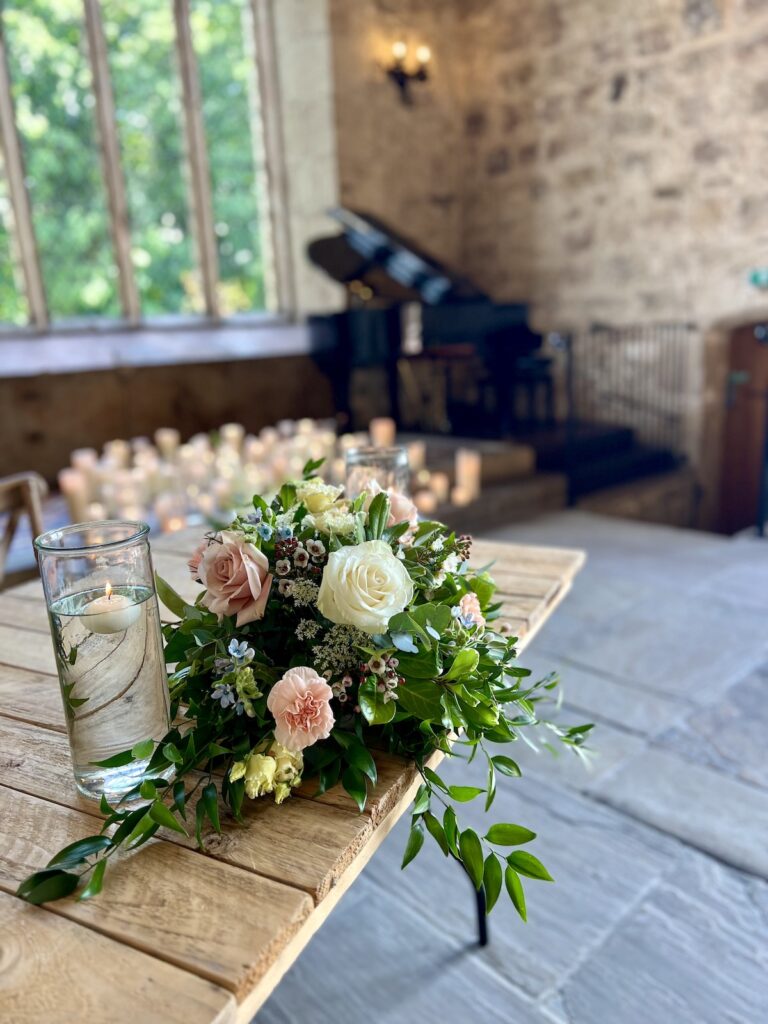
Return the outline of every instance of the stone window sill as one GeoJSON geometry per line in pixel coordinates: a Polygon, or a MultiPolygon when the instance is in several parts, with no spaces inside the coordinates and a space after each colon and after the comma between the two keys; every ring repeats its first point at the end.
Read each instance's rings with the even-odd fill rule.
{"type": "Polygon", "coordinates": [[[43,374],[65,374],[123,368],[218,362],[304,355],[310,351],[307,325],[286,322],[269,317],[255,318],[219,325],[186,323],[125,329],[95,330],[69,328],[57,333],[0,338],[0,378],[28,377],[43,374]]]}

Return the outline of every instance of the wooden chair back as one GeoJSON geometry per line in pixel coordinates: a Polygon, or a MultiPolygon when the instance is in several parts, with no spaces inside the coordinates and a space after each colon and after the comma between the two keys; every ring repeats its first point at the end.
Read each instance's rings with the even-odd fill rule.
{"type": "MultiPolygon", "coordinates": [[[[0,479],[0,555],[0,590],[4,586],[6,563],[10,547],[22,516],[26,514],[29,519],[33,539],[43,531],[42,501],[48,490],[46,482],[39,474],[31,472],[17,474],[0,479]],[[2,519],[6,519],[3,527],[2,519]]],[[[19,582],[21,573],[14,573],[13,583],[19,582]]],[[[31,570],[26,576],[35,574],[31,570]]]]}

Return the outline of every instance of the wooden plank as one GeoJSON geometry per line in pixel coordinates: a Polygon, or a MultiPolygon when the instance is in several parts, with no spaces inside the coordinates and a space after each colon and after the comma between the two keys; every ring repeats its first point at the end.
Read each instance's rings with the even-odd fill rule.
{"type": "MultiPolygon", "coordinates": [[[[109,869],[109,883],[97,900],[81,903],[70,897],[48,905],[52,911],[191,972],[241,996],[251,989],[313,909],[310,897],[300,891],[161,840],[151,840],[139,852],[125,855],[109,869]],[[211,895],[216,893],[216,912],[212,914],[211,895]]],[[[94,819],[79,812],[0,786],[0,888],[12,893],[27,874],[43,867],[56,849],[93,831],[94,819]]]]}
{"type": "MultiPolygon", "coordinates": [[[[554,576],[563,579],[571,579],[585,562],[585,552],[571,549],[509,544],[502,542],[475,540],[472,547],[471,566],[478,567],[491,562],[498,562],[506,568],[522,575],[554,576]]],[[[489,571],[493,576],[494,566],[489,571]]]]}
{"type": "Polygon", "coordinates": [[[14,592],[0,593],[0,623],[9,626],[15,626],[28,631],[37,632],[50,635],[48,615],[44,603],[38,599],[32,600],[23,600],[16,596],[14,592]]]}
{"type": "Polygon", "coordinates": [[[31,672],[15,667],[11,667],[0,664],[0,715],[12,719],[28,722],[45,728],[63,732],[66,728],[61,696],[57,677],[31,672]]]}
{"type": "Polygon", "coordinates": [[[92,932],[45,909],[29,905],[0,892],[0,998],[4,1020],[11,1024],[69,1024],[107,1020],[114,1024],[166,1024],[176,1020],[191,1024],[230,1024],[235,1018],[235,1001],[231,994],[203,979],[111,939],[92,932]]]}
{"type": "Polygon", "coordinates": [[[51,638],[45,643],[39,633],[13,626],[0,625],[0,664],[25,669],[42,674],[55,675],[57,671],[51,638]]]}
{"type": "Polygon", "coordinates": [[[535,597],[545,601],[555,594],[561,585],[562,581],[560,577],[555,575],[543,576],[526,575],[511,571],[506,567],[497,563],[490,572],[497,585],[498,593],[507,596],[516,596],[535,597]]]}
{"type": "MultiPolygon", "coordinates": [[[[369,837],[372,828],[368,817],[350,809],[306,799],[292,798],[279,807],[269,800],[246,801],[244,811],[247,827],[240,825],[222,808],[223,835],[218,835],[209,828],[204,834],[204,850],[217,860],[288,883],[311,894],[318,901],[324,897],[369,837]]],[[[0,768],[4,785],[100,818],[98,804],[80,795],[74,783],[66,735],[48,732],[25,723],[0,719],[0,768]]],[[[163,836],[175,844],[194,850],[194,841],[176,833],[163,831],[163,836]]],[[[56,844],[51,840],[52,852],[56,844]]]]}

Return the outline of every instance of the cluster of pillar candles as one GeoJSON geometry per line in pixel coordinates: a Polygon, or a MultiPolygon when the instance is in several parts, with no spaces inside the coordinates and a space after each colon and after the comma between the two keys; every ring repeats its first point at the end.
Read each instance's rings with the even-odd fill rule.
{"type": "MultiPolygon", "coordinates": [[[[227,423],[211,434],[199,433],[182,443],[178,429],[159,428],[152,439],[144,437],[106,442],[101,454],[91,447],[71,452],[71,465],[58,473],[58,482],[72,522],[92,521],[115,517],[153,522],[165,533],[199,521],[225,522],[235,510],[249,506],[253,494],[274,494],[285,481],[299,477],[308,460],[326,459],[321,473],[331,482],[344,484],[346,451],[363,446],[390,447],[396,443],[395,421],[382,417],[371,420],[368,433],[337,435],[333,421],[284,420],[250,435],[240,423],[227,423]]],[[[455,455],[455,486],[446,472],[430,472],[426,465],[426,442],[413,439],[407,445],[411,475],[411,490],[419,512],[428,516],[447,503],[466,505],[480,497],[481,461],[478,451],[460,448],[455,455]]]]}

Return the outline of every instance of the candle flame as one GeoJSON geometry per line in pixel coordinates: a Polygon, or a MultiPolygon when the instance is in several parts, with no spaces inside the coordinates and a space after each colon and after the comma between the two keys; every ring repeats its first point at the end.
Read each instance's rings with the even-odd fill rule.
{"type": "Polygon", "coordinates": [[[105,589],[105,594],[107,599],[111,599],[113,589],[111,583],[107,581],[105,589]]]}

